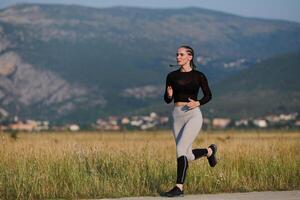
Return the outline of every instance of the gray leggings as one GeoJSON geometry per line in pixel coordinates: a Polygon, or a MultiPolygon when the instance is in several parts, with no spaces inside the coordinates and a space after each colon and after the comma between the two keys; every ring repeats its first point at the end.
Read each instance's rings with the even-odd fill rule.
{"type": "Polygon", "coordinates": [[[172,111],[173,121],[173,132],[176,143],[176,148],[177,158],[181,157],[182,156],[186,156],[188,160],[195,160],[195,156],[192,151],[192,145],[197,136],[201,129],[203,121],[202,115],[201,111],[199,107],[193,108],[195,109],[190,109],[186,106],[175,106],[173,112],[172,111]]]}

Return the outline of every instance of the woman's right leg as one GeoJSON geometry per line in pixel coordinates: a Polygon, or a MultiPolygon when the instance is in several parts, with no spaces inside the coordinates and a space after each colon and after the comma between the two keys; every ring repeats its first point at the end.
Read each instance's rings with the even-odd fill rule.
{"type": "Polygon", "coordinates": [[[177,178],[176,183],[180,188],[182,191],[182,186],[184,182],[186,175],[186,174],[188,167],[188,160],[186,156],[187,155],[179,155],[178,148],[178,142],[179,144],[183,136],[183,133],[185,125],[185,119],[182,115],[181,117],[179,110],[178,112],[178,108],[175,108],[173,114],[173,131],[174,137],[176,144],[177,165],[177,178]]]}
{"type": "Polygon", "coordinates": [[[173,120],[173,134],[175,141],[176,145],[177,161],[177,175],[176,186],[174,187],[169,191],[163,194],[166,196],[171,197],[175,197],[182,196],[183,194],[183,185],[186,174],[186,173],[188,166],[188,160],[186,156],[182,156],[178,157],[178,155],[177,146],[181,139],[183,132],[185,124],[184,117],[183,117],[181,112],[180,112],[179,108],[174,107],[173,114],[172,112],[173,120]]]}

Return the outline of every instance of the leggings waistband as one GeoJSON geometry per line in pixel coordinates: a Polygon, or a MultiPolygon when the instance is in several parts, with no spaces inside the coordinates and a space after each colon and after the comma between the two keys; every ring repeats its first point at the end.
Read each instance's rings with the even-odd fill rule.
{"type": "Polygon", "coordinates": [[[201,112],[200,107],[198,107],[191,109],[187,106],[186,105],[184,106],[174,106],[174,108],[172,114],[175,115],[188,115],[201,112]]]}

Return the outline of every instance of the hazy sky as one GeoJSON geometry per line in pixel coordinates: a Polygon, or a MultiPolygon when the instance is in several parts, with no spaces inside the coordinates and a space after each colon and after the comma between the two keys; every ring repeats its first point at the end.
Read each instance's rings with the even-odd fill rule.
{"type": "Polygon", "coordinates": [[[103,7],[120,6],[118,5],[127,6],[145,7],[152,8],[180,8],[193,6],[198,7],[222,11],[243,16],[263,18],[272,19],[281,19],[293,21],[300,22],[300,0],[143,0],[77,0],[0,0],[0,9],[16,3],[28,2],[41,3],[54,3],[75,4],[88,6],[95,7],[103,7]]]}

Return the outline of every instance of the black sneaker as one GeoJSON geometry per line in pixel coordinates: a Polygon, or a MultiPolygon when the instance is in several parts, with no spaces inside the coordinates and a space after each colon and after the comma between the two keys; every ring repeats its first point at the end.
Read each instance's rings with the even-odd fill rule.
{"type": "Polygon", "coordinates": [[[217,146],[214,144],[212,144],[208,147],[212,149],[212,153],[210,157],[207,157],[209,164],[211,167],[215,167],[217,163],[216,154],[217,150],[217,146]]]}
{"type": "Polygon", "coordinates": [[[165,192],[163,196],[170,197],[183,197],[184,195],[184,193],[179,187],[175,186],[175,187],[170,190],[171,191],[165,192]]]}

